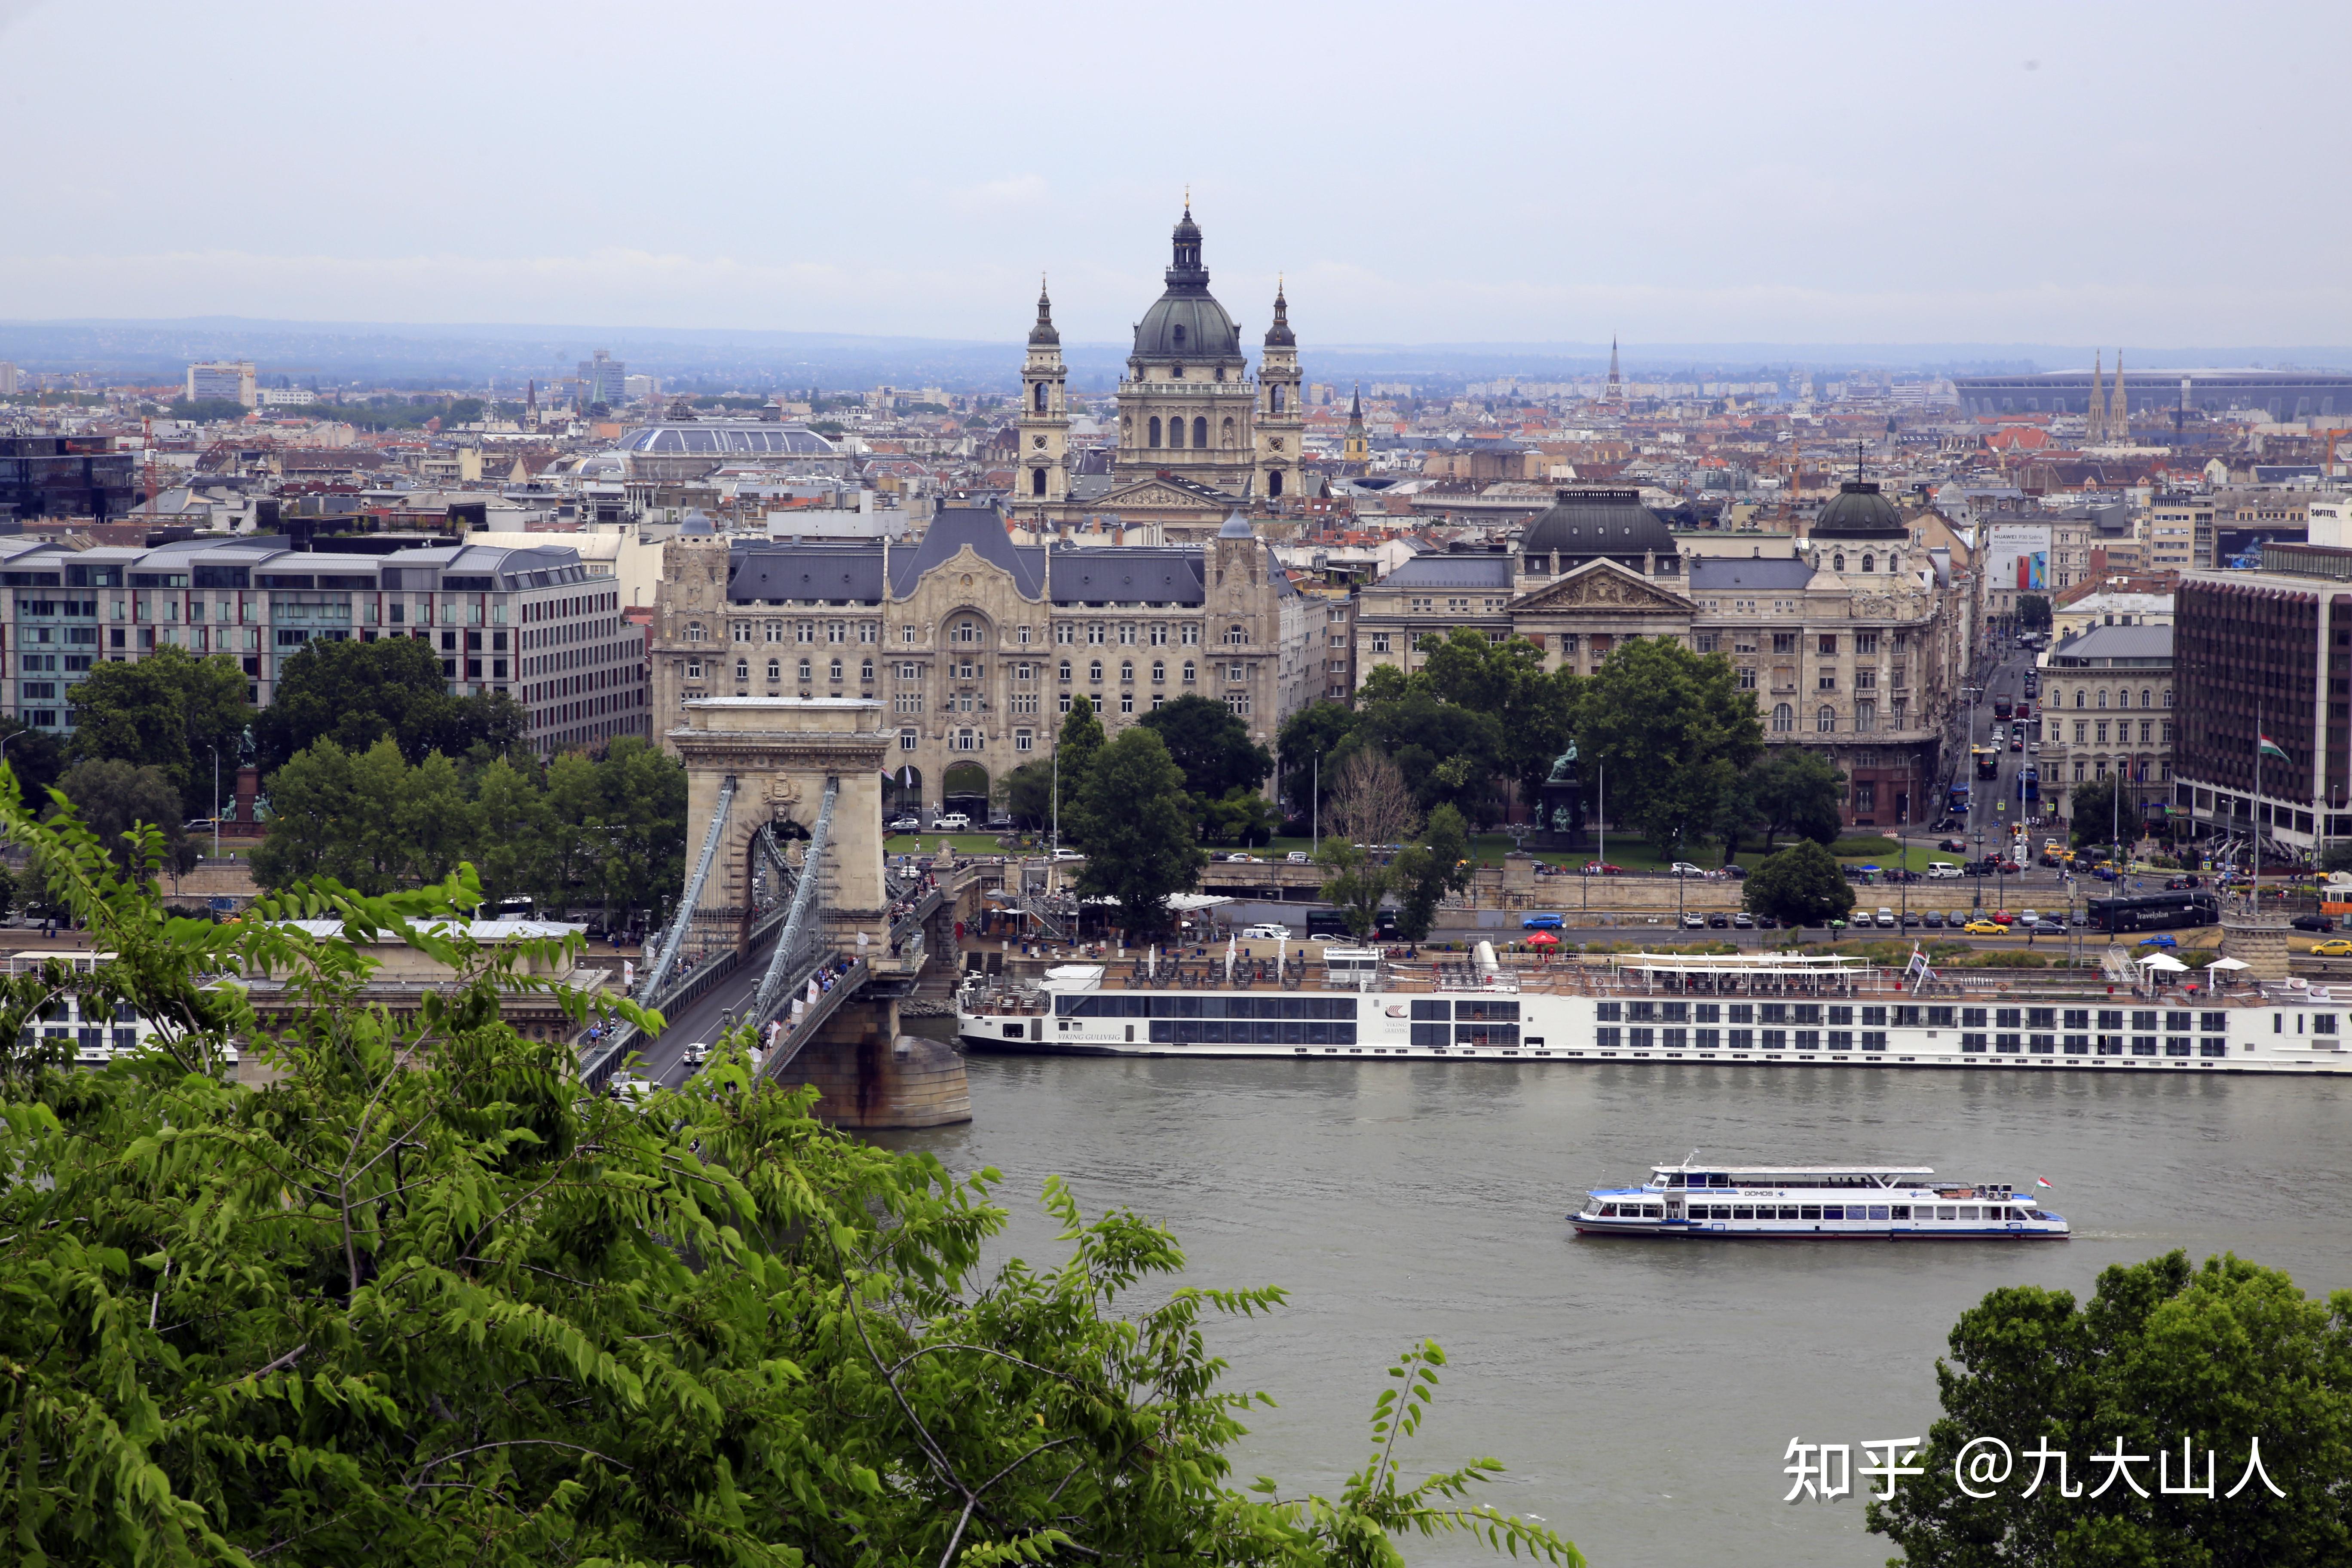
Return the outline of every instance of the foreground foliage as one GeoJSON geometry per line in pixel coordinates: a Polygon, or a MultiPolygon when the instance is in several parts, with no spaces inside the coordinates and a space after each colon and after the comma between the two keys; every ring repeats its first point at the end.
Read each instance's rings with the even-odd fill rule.
{"type": "MultiPolygon", "coordinates": [[[[931,1564],[1067,1562],[1392,1564],[1397,1536],[1467,1529],[1510,1552],[1580,1563],[1550,1531],[1465,1503],[1492,1460],[1404,1486],[1395,1458],[1437,1383],[1434,1345],[1407,1354],[1375,1412],[1373,1455],[1335,1500],[1234,1489],[1226,1457],[1249,1396],[1222,1390],[1209,1321],[1270,1310],[1280,1292],[1171,1288],[1182,1256],[1166,1231],[1127,1211],[1088,1219],[1059,1183],[1045,1192],[1068,1256],[980,1274],[981,1246],[1002,1226],[991,1173],[958,1181],[930,1157],[891,1154],[824,1130],[799,1095],[756,1079],[737,1039],[687,1087],[631,1105],[583,1093],[562,1047],[522,1039],[499,1021],[500,996],[549,985],[530,973],[546,944],[477,952],[434,925],[480,898],[468,870],[436,887],[367,898],[325,883],[264,901],[238,926],[170,920],[72,818],[41,824],[0,809],[115,961],[77,984],[157,1020],[158,1047],[90,1073],[13,1057],[0,1080],[0,1530],[17,1563],[155,1564],[931,1564]],[[404,1019],[361,1003],[365,939],[394,931],[464,978],[404,1019]],[[263,1051],[286,1076],[257,1090],[223,1081],[233,1040],[263,1051]],[[265,1032],[236,975],[266,975],[284,989],[283,1028],[265,1032]],[[360,944],[273,922],[295,915],[339,919],[360,944]]],[[[70,975],[0,982],[5,1038],[70,975]]]]}
{"type": "Polygon", "coordinates": [[[1893,1501],[1870,1504],[1869,1528],[1895,1541],[1909,1564],[1944,1568],[2088,1568],[2095,1564],[2262,1565],[2281,1568],[2352,1562],[2352,1291],[2313,1302],[2283,1273],[2231,1257],[2208,1258],[2200,1268],[2178,1252],[2139,1265],[2108,1267],[2086,1305],[2064,1291],[2021,1286],[1999,1289],[1964,1313],[1949,1337],[1955,1365],[1937,1366],[1943,1415],[1932,1427],[1919,1478],[1906,1480],[1893,1501]],[[1953,1464],[1966,1444],[1989,1436],[2022,1457],[2039,1441],[2071,1457],[2065,1497],[2055,1474],[2024,1498],[2030,1466],[1971,1498],[1956,1480],[1953,1464]],[[2203,1483],[2206,1452],[2215,1454],[2217,1495],[2241,1480],[2253,1439],[2275,1489],[2249,1481],[2235,1498],[2164,1492],[2156,1456],[2168,1455],[2170,1481],[2203,1483]],[[2125,1453],[2150,1457],[2133,1472],[2139,1489],[2116,1482],[2094,1494],[2114,1467],[2094,1468],[2089,1457],[2120,1444],[2125,1453]]]}

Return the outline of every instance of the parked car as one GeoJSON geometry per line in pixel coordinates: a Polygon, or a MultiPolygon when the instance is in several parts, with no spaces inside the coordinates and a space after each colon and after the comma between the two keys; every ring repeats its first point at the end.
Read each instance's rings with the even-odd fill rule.
{"type": "Polygon", "coordinates": [[[1731,920],[1727,914],[1718,912],[1708,916],[1706,923],[1711,929],[1730,929],[1731,920]]]}
{"type": "Polygon", "coordinates": [[[931,831],[946,833],[968,832],[971,826],[971,818],[965,814],[959,812],[942,815],[935,818],[931,825],[931,831]]]}
{"type": "Polygon", "coordinates": [[[1782,929],[1782,923],[1775,917],[1768,915],[1756,916],[1756,927],[1760,930],[1776,930],[1782,929]]]}
{"type": "Polygon", "coordinates": [[[1310,864],[1313,858],[1309,852],[1302,850],[1293,850],[1286,853],[1285,859],[1286,864],[1300,865],[1310,864]]]}
{"type": "Polygon", "coordinates": [[[1263,863],[1259,858],[1242,852],[1225,854],[1223,858],[1227,863],[1255,864],[1263,863]]]}
{"type": "Polygon", "coordinates": [[[1900,923],[1905,928],[1917,927],[1921,925],[1923,918],[1919,913],[1906,910],[1902,914],[1900,923]]]}
{"type": "Polygon", "coordinates": [[[1897,923],[1895,914],[1892,908],[1883,906],[1876,909],[1875,922],[1880,929],[1895,929],[1897,923]]]}
{"type": "Polygon", "coordinates": [[[1725,879],[1734,880],[1744,880],[1748,875],[1747,868],[1734,863],[1725,866],[1720,872],[1725,879]]]}
{"type": "Polygon", "coordinates": [[[2326,957],[2352,957],[2352,941],[2342,938],[2333,938],[2315,944],[2310,951],[2314,956],[2326,957]]]}
{"type": "Polygon", "coordinates": [[[1591,875],[1595,874],[1616,875],[1622,874],[1622,867],[1598,861],[1591,861],[1584,864],[1580,868],[1583,874],[1591,875]]]}
{"type": "Polygon", "coordinates": [[[1281,941],[1291,935],[1286,926],[1270,922],[1263,922],[1243,927],[1238,933],[1242,941],[1281,941]]]}
{"type": "Polygon", "coordinates": [[[1743,910],[1734,913],[1732,917],[1733,929],[1745,930],[1754,929],[1756,922],[1751,915],[1743,910]]]}
{"type": "Polygon", "coordinates": [[[1681,923],[1684,929],[1706,929],[1706,923],[1705,917],[1697,913],[1693,912],[1685,914],[1682,918],[1681,923]]]}
{"type": "Polygon", "coordinates": [[[1922,918],[1922,925],[1928,929],[1943,929],[1947,923],[1947,918],[1943,910],[1929,910],[1922,918]]]}
{"type": "Polygon", "coordinates": [[[2168,933],[2158,933],[2142,939],[2135,945],[2166,949],[2177,949],[2179,944],[2175,937],[2168,933]]]}
{"type": "Polygon", "coordinates": [[[905,834],[919,832],[921,828],[919,818],[911,815],[903,815],[888,821],[886,825],[887,830],[893,834],[905,834]]]}
{"type": "Polygon", "coordinates": [[[1936,861],[1929,864],[1926,875],[1930,879],[1958,879],[1965,874],[1960,866],[1951,862],[1936,861]]]}
{"type": "Polygon", "coordinates": [[[1685,861],[1676,861],[1672,864],[1669,869],[1669,874],[1678,877],[1703,877],[1707,874],[1697,865],[1685,861]]]}
{"type": "Polygon", "coordinates": [[[1943,852],[1966,854],[1968,847],[1965,841],[1958,837],[1948,837],[1938,841],[1937,848],[1943,852]]]}
{"type": "Polygon", "coordinates": [[[1990,918],[1994,921],[2005,927],[2011,925],[2016,918],[2012,912],[2002,910],[1994,911],[1990,918]]]}
{"type": "Polygon", "coordinates": [[[1544,912],[1540,913],[1531,913],[1523,918],[1522,929],[1526,931],[1558,931],[1563,929],[1563,918],[1558,913],[1544,912]]]}
{"type": "Polygon", "coordinates": [[[1082,861],[1087,857],[1081,852],[1066,848],[1052,851],[1049,858],[1055,862],[1066,862],[1082,861]]]}
{"type": "Polygon", "coordinates": [[[2322,914],[2307,914],[2295,915],[2289,922],[2293,928],[2314,932],[2332,932],[2336,928],[2336,923],[2332,917],[2322,914]]]}

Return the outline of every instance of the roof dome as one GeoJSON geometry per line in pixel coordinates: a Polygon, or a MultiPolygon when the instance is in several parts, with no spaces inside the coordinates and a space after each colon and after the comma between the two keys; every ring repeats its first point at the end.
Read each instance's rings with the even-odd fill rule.
{"type": "Polygon", "coordinates": [[[1241,511],[1236,510],[1230,513],[1219,531],[1218,537],[1222,539],[1250,539],[1255,537],[1253,529],[1241,511]]]}
{"type": "Polygon", "coordinates": [[[1058,345],[1060,336],[1051,319],[1049,298],[1042,279],[1038,304],[1037,320],[1028,337],[1028,342],[1034,346],[1058,345]]]}
{"type": "Polygon", "coordinates": [[[1182,219],[1172,232],[1172,261],[1165,275],[1166,289],[1137,325],[1133,353],[1137,359],[1209,362],[1241,359],[1238,327],[1208,290],[1209,275],[1202,262],[1201,231],[1190,215],[1188,204],[1182,219]]]}
{"type": "Polygon", "coordinates": [[[1274,320],[1264,339],[1266,347],[1296,347],[1296,338],[1286,318],[1286,302],[1282,285],[1278,279],[1277,293],[1274,307],[1274,320]]]}
{"type": "Polygon", "coordinates": [[[1907,532],[1899,511],[1881,492],[1876,482],[1849,480],[1843,483],[1840,493],[1822,507],[1811,530],[1812,538],[1902,539],[1907,532]]]}
{"type": "Polygon", "coordinates": [[[710,518],[698,508],[688,510],[680,526],[680,534],[696,536],[714,534],[717,531],[710,518]]]}
{"type": "Polygon", "coordinates": [[[1639,554],[1675,555],[1678,550],[1667,523],[1640,501],[1638,490],[1626,488],[1559,489],[1555,505],[1536,518],[1526,529],[1520,547],[1521,553],[1619,557],[1639,554]]]}

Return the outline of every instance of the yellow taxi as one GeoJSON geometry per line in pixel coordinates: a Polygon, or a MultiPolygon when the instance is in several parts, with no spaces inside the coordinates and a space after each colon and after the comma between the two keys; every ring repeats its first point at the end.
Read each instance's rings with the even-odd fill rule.
{"type": "Polygon", "coordinates": [[[2315,943],[2310,951],[2314,956],[2327,957],[2352,957],[2352,940],[2336,938],[2315,943]]]}
{"type": "Polygon", "coordinates": [[[1975,920],[1968,922],[1963,928],[1963,933],[1972,935],[1997,936],[2009,934],[2008,928],[1991,920],[1975,920]]]}

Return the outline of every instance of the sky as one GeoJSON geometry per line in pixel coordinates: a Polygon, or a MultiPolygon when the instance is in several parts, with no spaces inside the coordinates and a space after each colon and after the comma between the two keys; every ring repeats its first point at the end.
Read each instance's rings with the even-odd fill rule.
{"type": "Polygon", "coordinates": [[[1017,339],[1046,275],[1066,340],[1116,341],[1159,292],[1170,230],[1189,187],[1215,291],[1255,342],[1281,275],[1303,343],[1847,342],[2352,343],[2352,274],[2341,119],[2352,5],[968,5],[404,0],[397,5],[0,0],[0,58],[10,61],[0,228],[0,319],[244,317],[316,321],[554,323],[1017,339]]]}

